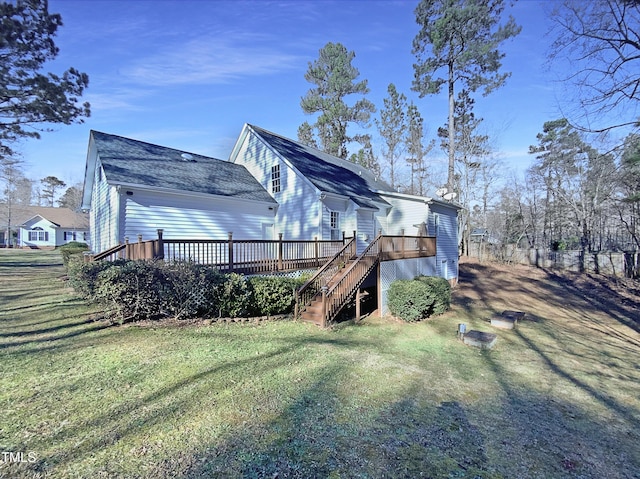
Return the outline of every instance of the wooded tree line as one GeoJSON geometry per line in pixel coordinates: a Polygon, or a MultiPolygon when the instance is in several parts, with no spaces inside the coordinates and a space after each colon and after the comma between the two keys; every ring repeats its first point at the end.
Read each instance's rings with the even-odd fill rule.
{"type": "Polygon", "coordinates": [[[446,91],[448,100],[447,122],[433,129],[433,138],[428,139],[420,105],[390,83],[382,107],[378,110],[364,97],[369,91],[366,80],[359,79],[360,72],[352,64],[356,55],[341,44],[327,43],[304,77],[314,85],[300,101],[304,113],[317,115],[315,123],[305,122],[298,130],[299,141],[372,169],[399,192],[424,195],[437,191],[446,199],[458,201],[464,208],[461,214],[461,247],[466,252],[473,229],[490,230],[483,238],[496,243],[559,249],[577,248],[582,250],[639,249],[640,219],[640,141],[637,103],[640,93],[640,2],[633,0],[567,0],[557,3],[551,13],[556,37],[550,47],[553,60],[572,67],[565,79],[568,103],[560,106],[572,115],[547,121],[529,151],[534,162],[522,179],[506,178],[499,156],[474,109],[478,91],[484,97],[504,85],[511,73],[503,71],[501,45],[521,32],[512,17],[504,14],[504,0],[421,0],[415,11],[418,30],[412,45],[416,59],[412,89],[420,98],[446,91]],[[445,175],[431,167],[430,157],[439,151],[448,155],[448,167],[445,175]],[[348,135],[349,125],[358,129],[358,134],[348,135]],[[613,133],[624,132],[620,140],[612,139],[613,133]],[[356,144],[357,151],[349,156],[348,149],[356,144]],[[355,94],[359,100],[346,103],[355,94]],[[594,134],[610,132],[606,138],[594,134]],[[613,124],[602,121],[614,117],[613,124]]]}

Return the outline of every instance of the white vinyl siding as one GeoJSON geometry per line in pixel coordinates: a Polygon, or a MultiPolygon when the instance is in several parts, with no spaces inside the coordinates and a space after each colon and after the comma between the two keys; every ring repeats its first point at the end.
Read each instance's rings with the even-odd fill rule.
{"type": "MultiPolygon", "coordinates": [[[[417,235],[419,229],[417,225],[427,221],[429,210],[428,206],[423,198],[413,200],[383,195],[384,199],[393,206],[387,217],[387,226],[384,232],[389,235],[401,235],[403,230],[405,234],[410,236],[417,235]]],[[[427,232],[431,236],[431,229],[427,232]]]]}
{"type": "Polygon", "coordinates": [[[439,205],[434,203],[430,206],[432,212],[429,216],[428,228],[430,234],[436,234],[436,266],[438,269],[438,275],[447,279],[457,278],[458,274],[458,229],[457,214],[455,209],[439,205]]]}
{"type": "Polygon", "coordinates": [[[90,219],[90,246],[93,252],[101,252],[112,247],[117,245],[120,239],[118,237],[118,222],[119,196],[115,187],[108,185],[104,178],[101,165],[97,163],[91,202],[90,219]]]}
{"type": "Polygon", "coordinates": [[[375,231],[374,212],[369,210],[359,210],[357,213],[357,229],[356,227],[357,235],[357,252],[360,253],[364,251],[369,244],[375,237],[375,231]]]}
{"type": "Polygon", "coordinates": [[[171,239],[226,239],[230,231],[235,239],[262,239],[264,225],[273,223],[274,211],[268,209],[268,204],[216,197],[201,197],[195,198],[191,196],[129,189],[132,195],[128,195],[123,190],[124,212],[123,240],[127,236],[130,242],[136,241],[140,233],[144,240],[156,239],[158,229],[162,229],[164,238],[171,239]]]}
{"type": "Polygon", "coordinates": [[[326,237],[322,238],[321,217],[319,194],[320,192],[294,170],[282,159],[271,150],[259,137],[249,130],[233,159],[236,164],[244,165],[247,169],[267,191],[272,191],[272,168],[278,164],[280,176],[280,192],[276,194],[279,206],[274,223],[274,235],[282,233],[285,240],[307,240],[316,238],[323,239],[329,239],[326,237]]]}
{"type": "Polygon", "coordinates": [[[56,227],[52,223],[45,219],[40,217],[36,217],[20,227],[19,236],[21,246],[40,248],[56,247],[56,227]]]}

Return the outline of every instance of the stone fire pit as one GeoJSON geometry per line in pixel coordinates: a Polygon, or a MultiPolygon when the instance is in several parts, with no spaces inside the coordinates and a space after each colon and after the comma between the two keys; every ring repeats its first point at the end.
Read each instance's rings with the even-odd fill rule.
{"type": "Polygon", "coordinates": [[[495,316],[491,318],[491,325],[498,328],[505,329],[514,329],[518,321],[523,319],[525,312],[505,310],[502,314],[495,315],[495,316]]]}
{"type": "Polygon", "coordinates": [[[497,341],[497,335],[492,333],[483,332],[475,330],[469,330],[463,337],[463,342],[468,345],[485,349],[490,349],[494,346],[497,341]]]}

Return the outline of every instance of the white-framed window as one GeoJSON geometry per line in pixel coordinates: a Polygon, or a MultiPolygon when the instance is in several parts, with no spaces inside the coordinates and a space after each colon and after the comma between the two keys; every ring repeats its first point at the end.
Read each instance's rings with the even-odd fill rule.
{"type": "Polygon", "coordinates": [[[69,232],[65,231],[64,234],[64,241],[75,241],[77,237],[76,236],[76,232],[69,232]]]}
{"type": "Polygon", "coordinates": [[[341,240],[340,229],[340,212],[336,211],[330,211],[330,224],[331,240],[341,240]]]}
{"type": "Polygon", "coordinates": [[[436,237],[439,235],[439,214],[434,214],[434,233],[436,237]]]}
{"type": "Polygon", "coordinates": [[[28,232],[29,241],[48,241],[48,232],[39,227],[36,227],[28,232]]]}
{"type": "Polygon", "coordinates": [[[281,191],[281,180],[280,165],[279,164],[272,166],[271,173],[271,189],[272,193],[276,193],[281,191]]]}

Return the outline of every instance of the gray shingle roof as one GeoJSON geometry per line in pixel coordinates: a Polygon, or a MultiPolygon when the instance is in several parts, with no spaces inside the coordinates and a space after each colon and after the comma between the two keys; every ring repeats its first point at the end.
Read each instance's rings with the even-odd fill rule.
{"type": "Polygon", "coordinates": [[[111,184],[127,184],[247,199],[277,203],[248,171],[244,166],[192,153],[187,153],[187,160],[182,156],[187,152],[92,130],[91,134],[94,140],[99,158],[104,170],[107,181],[111,184]]]}
{"type": "MultiPolygon", "coordinates": [[[[23,225],[36,216],[40,216],[45,219],[51,222],[58,227],[62,228],[77,229],[89,229],[89,216],[85,213],[76,212],[68,208],[47,207],[19,205],[12,206],[12,228],[23,225]]],[[[0,221],[5,228],[7,222],[6,218],[2,218],[0,221]]]]}
{"type": "Polygon", "coordinates": [[[352,198],[358,205],[375,208],[368,200],[385,204],[387,203],[375,190],[391,191],[390,186],[363,167],[349,161],[341,159],[250,124],[253,130],[266,142],[283,157],[287,159],[296,169],[316,186],[320,191],[342,195],[352,198]]]}

